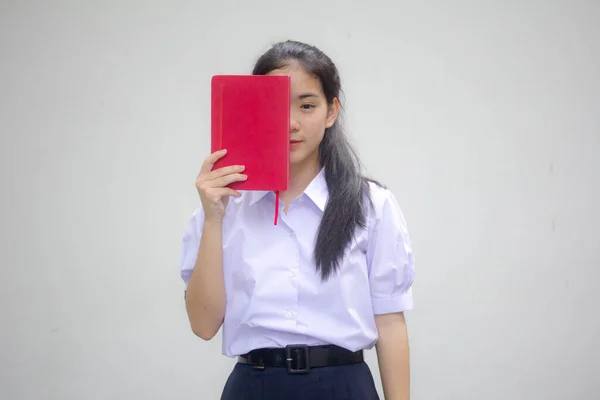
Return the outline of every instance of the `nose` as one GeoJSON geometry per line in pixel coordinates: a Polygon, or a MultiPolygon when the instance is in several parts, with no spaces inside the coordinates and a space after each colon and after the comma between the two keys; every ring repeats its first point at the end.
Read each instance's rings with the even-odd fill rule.
{"type": "Polygon", "coordinates": [[[299,129],[299,123],[297,119],[292,117],[290,120],[290,132],[297,132],[299,129]]]}

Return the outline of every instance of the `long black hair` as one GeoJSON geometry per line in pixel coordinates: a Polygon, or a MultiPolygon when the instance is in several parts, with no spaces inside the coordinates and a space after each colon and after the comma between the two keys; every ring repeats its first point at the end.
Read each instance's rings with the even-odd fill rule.
{"type": "MultiPolygon", "coordinates": [[[[349,142],[342,127],[340,114],[333,125],[326,129],[318,151],[320,165],[324,170],[329,193],[329,198],[319,227],[314,250],[314,259],[317,271],[321,273],[321,278],[325,280],[338,270],[348,245],[354,238],[356,228],[365,228],[367,215],[366,202],[370,204],[369,181],[360,173],[360,161],[356,152],[349,142]]],[[[286,66],[293,61],[298,62],[306,71],[319,79],[328,104],[331,105],[336,97],[341,103],[341,83],[338,69],[329,57],[316,47],[296,41],[284,41],[276,44],[258,59],[253,70],[253,75],[263,75],[286,66]]]]}

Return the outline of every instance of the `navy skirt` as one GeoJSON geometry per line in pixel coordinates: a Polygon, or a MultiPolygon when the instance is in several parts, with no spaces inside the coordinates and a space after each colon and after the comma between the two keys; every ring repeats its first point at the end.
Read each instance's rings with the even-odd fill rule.
{"type": "Polygon", "coordinates": [[[238,363],[236,364],[225,385],[222,395],[221,400],[379,400],[371,372],[366,362],[356,364],[316,368],[312,369],[308,374],[289,374],[285,368],[269,367],[258,369],[250,365],[238,363]]]}

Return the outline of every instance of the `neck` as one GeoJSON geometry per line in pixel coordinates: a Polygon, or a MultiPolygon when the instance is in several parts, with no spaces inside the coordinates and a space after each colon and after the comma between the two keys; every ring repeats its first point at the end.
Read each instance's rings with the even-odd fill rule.
{"type": "Polygon", "coordinates": [[[289,204],[291,200],[301,195],[306,189],[312,180],[318,175],[320,168],[318,160],[305,160],[308,162],[297,165],[290,166],[290,182],[288,190],[280,193],[281,198],[285,204],[289,204]]]}

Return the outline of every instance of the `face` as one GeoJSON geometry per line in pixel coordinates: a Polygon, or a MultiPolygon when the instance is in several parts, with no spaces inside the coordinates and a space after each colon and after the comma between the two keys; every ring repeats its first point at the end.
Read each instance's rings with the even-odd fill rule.
{"type": "Polygon", "coordinates": [[[336,119],[339,111],[339,101],[335,98],[333,104],[328,104],[319,79],[309,74],[298,63],[291,63],[287,67],[270,72],[268,75],[290,75],[291,85],[290,140],[290,163],[293,168],[303,165],[318,165],[318,148],[326,129],[332,126],[336,119]]]}

